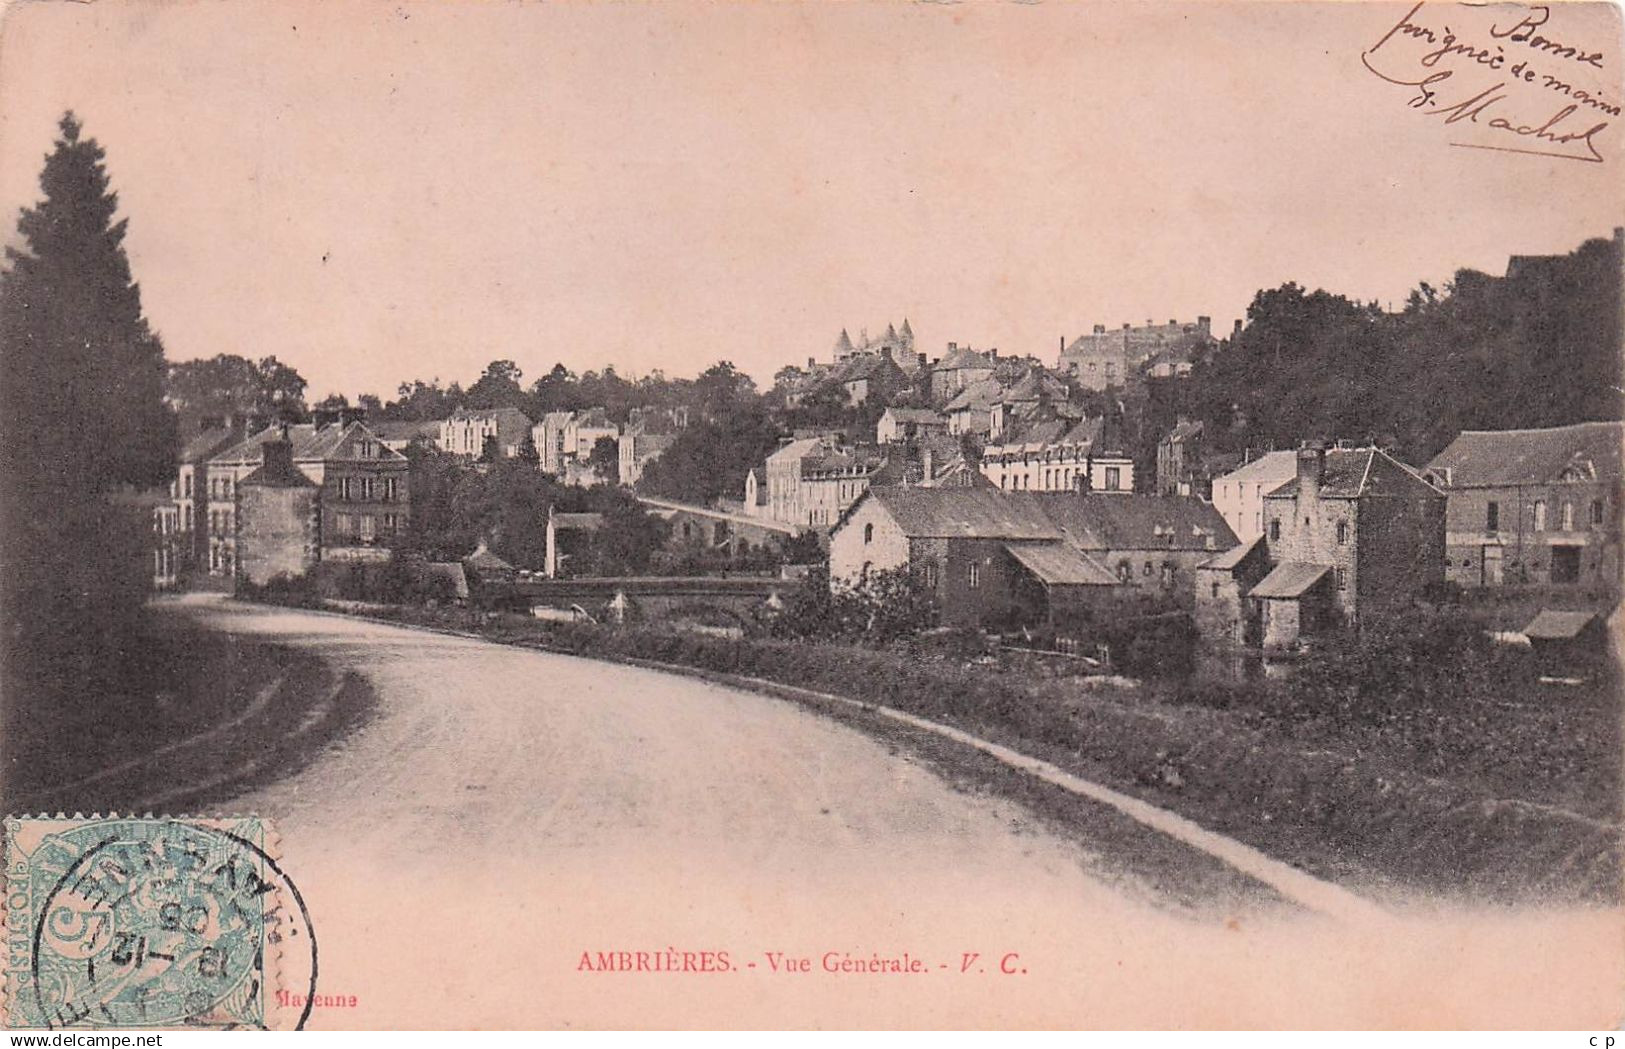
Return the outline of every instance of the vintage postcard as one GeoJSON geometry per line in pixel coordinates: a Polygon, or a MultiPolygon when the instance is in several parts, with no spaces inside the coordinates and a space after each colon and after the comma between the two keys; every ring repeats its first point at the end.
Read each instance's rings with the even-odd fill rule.
{"type": "Polygon", "coordinates": [[[1625,18],[1611,3],[1212,2],[487,4],[386,0],[35,0],[0,15],[0,803],[5,953],[0,1024],[10,1029],[1119,1029],[1616,1028],[1625,1022],[1621,678],[1625,18]]]}

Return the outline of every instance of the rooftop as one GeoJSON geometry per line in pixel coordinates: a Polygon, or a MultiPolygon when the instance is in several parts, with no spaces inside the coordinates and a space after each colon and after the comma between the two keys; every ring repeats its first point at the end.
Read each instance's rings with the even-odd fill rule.
{"type": "Polygon", "coordinates": [[[1600,478],[1618,478],[1621,474],[1621,445],[1625,438],[1625,422],[1588,422],[1553,428],[1494,431],[1464,431],[1429,464],[1429,470],[1442,478],[1448,472],[1448,487],[1464,487],[1546,483],[1559,480],[1571,465],[1600,478]]]}

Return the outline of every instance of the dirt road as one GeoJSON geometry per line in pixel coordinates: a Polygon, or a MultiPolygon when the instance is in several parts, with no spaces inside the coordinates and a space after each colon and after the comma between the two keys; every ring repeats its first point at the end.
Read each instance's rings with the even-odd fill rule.
{"type": "Polygon", "coordinates": [[[1171,914],[1134,885],[1104,878],[1087,849],[1047,834],[1013,805],[962,794],[872,739],[781,701],[662,674],[337,617],[201,601],[183,609],[209,627],[304,647],[372,681],[379,707],[371,721],[294,776],[223,806],[275,819],[285,868],[308,900],[320,944],[319,991],[337,1001],[314,1010],[311,1027],[572,1026],[1179,1026],[1288,1025],[1603,1026],[1619,1007],[1621,923],[1615,914],[1463,915],[1423,907],[1381,928],[1352,929],[1297,912],[1171,914]],[[599,972],[638,951],[667,958],[726,952],[723,972],[599,972]],[[923,961],[923,974],[828,972],[845,960],[906,959],[923,961]],[[783,972],[792,959],[807,959],[810,972],[783,972]]]}

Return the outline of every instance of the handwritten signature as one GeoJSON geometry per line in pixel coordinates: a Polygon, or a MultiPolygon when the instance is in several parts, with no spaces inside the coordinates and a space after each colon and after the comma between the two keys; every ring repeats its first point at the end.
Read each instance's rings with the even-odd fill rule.
{"type": "MultiPolygon", "coordinates": [[[[1595,163],[1604,162],[1593,139],[1610,125],[1606,120],[1585,128],[1569,119],[1582,108],[1577,104],[1564,105],[1541,123],[1524,123],[1490,112],[1509,98],[1508,89],[1518,82],[1535,83],[1536,73],[1524,62],[1511,67],[1510,77],[1469,95],[1473,88],[1464,88],[1449,100],[1442,98],[1445,83],[1454,77],[1454,70],[1434,68],[1440,59],[1454,54],[1500,73],[1507,60],[1501,45],[1478,47],[1459,41],[1446,29],[1442,45],[1420,59],[1421,65],[1433,71],[1415,81],[1385,73],[1374,66],[1370,57],[1397,35],[1433,44],[1442,43],[1433,30],[1412,21],[1424,4],[1420,1],[1360,57],[1367,71],[1388,83],[1417,89],[1406,105],[1451,126],[1464,121],[1523,139],[1525,144],[1452,142],[1452,146],[1518,153],[1595,163]]],[[[1492,27],[1491,36],[1531,45],[1537,52],[1558,55],[1589,65],[1601,65],[1601,53],[1585,52],[1532,34],[1532,29],[1544,23],[1545,8],[1539,8],[1510,30],[1492,27]]],[[[1559,84],[1569,95],[1574,93],[1568,85],[1559,84]]],[[[1547,88],[1555,78],[1545,77],[1547,88]]]]}

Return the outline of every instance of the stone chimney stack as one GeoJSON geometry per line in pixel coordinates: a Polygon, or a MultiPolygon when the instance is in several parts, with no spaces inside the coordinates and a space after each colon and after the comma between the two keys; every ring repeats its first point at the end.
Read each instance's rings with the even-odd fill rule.
{"type": "Polygon", "coordinates": [[[285,480],[291,477],[296,469],[292,454],[292,445],[284,426],[277,438],[262,442],[262,470],[267,478],[277,480],[285,480]]]}
{"type": "Polygon", "coordinates": [[[1297,474],[1300,505],[1314,501],[1318,501],[1325,470],[1326,450],[1324,443],[1319,441],[1305,441],[1300,447],[1297,453],[1297,474]]]}

